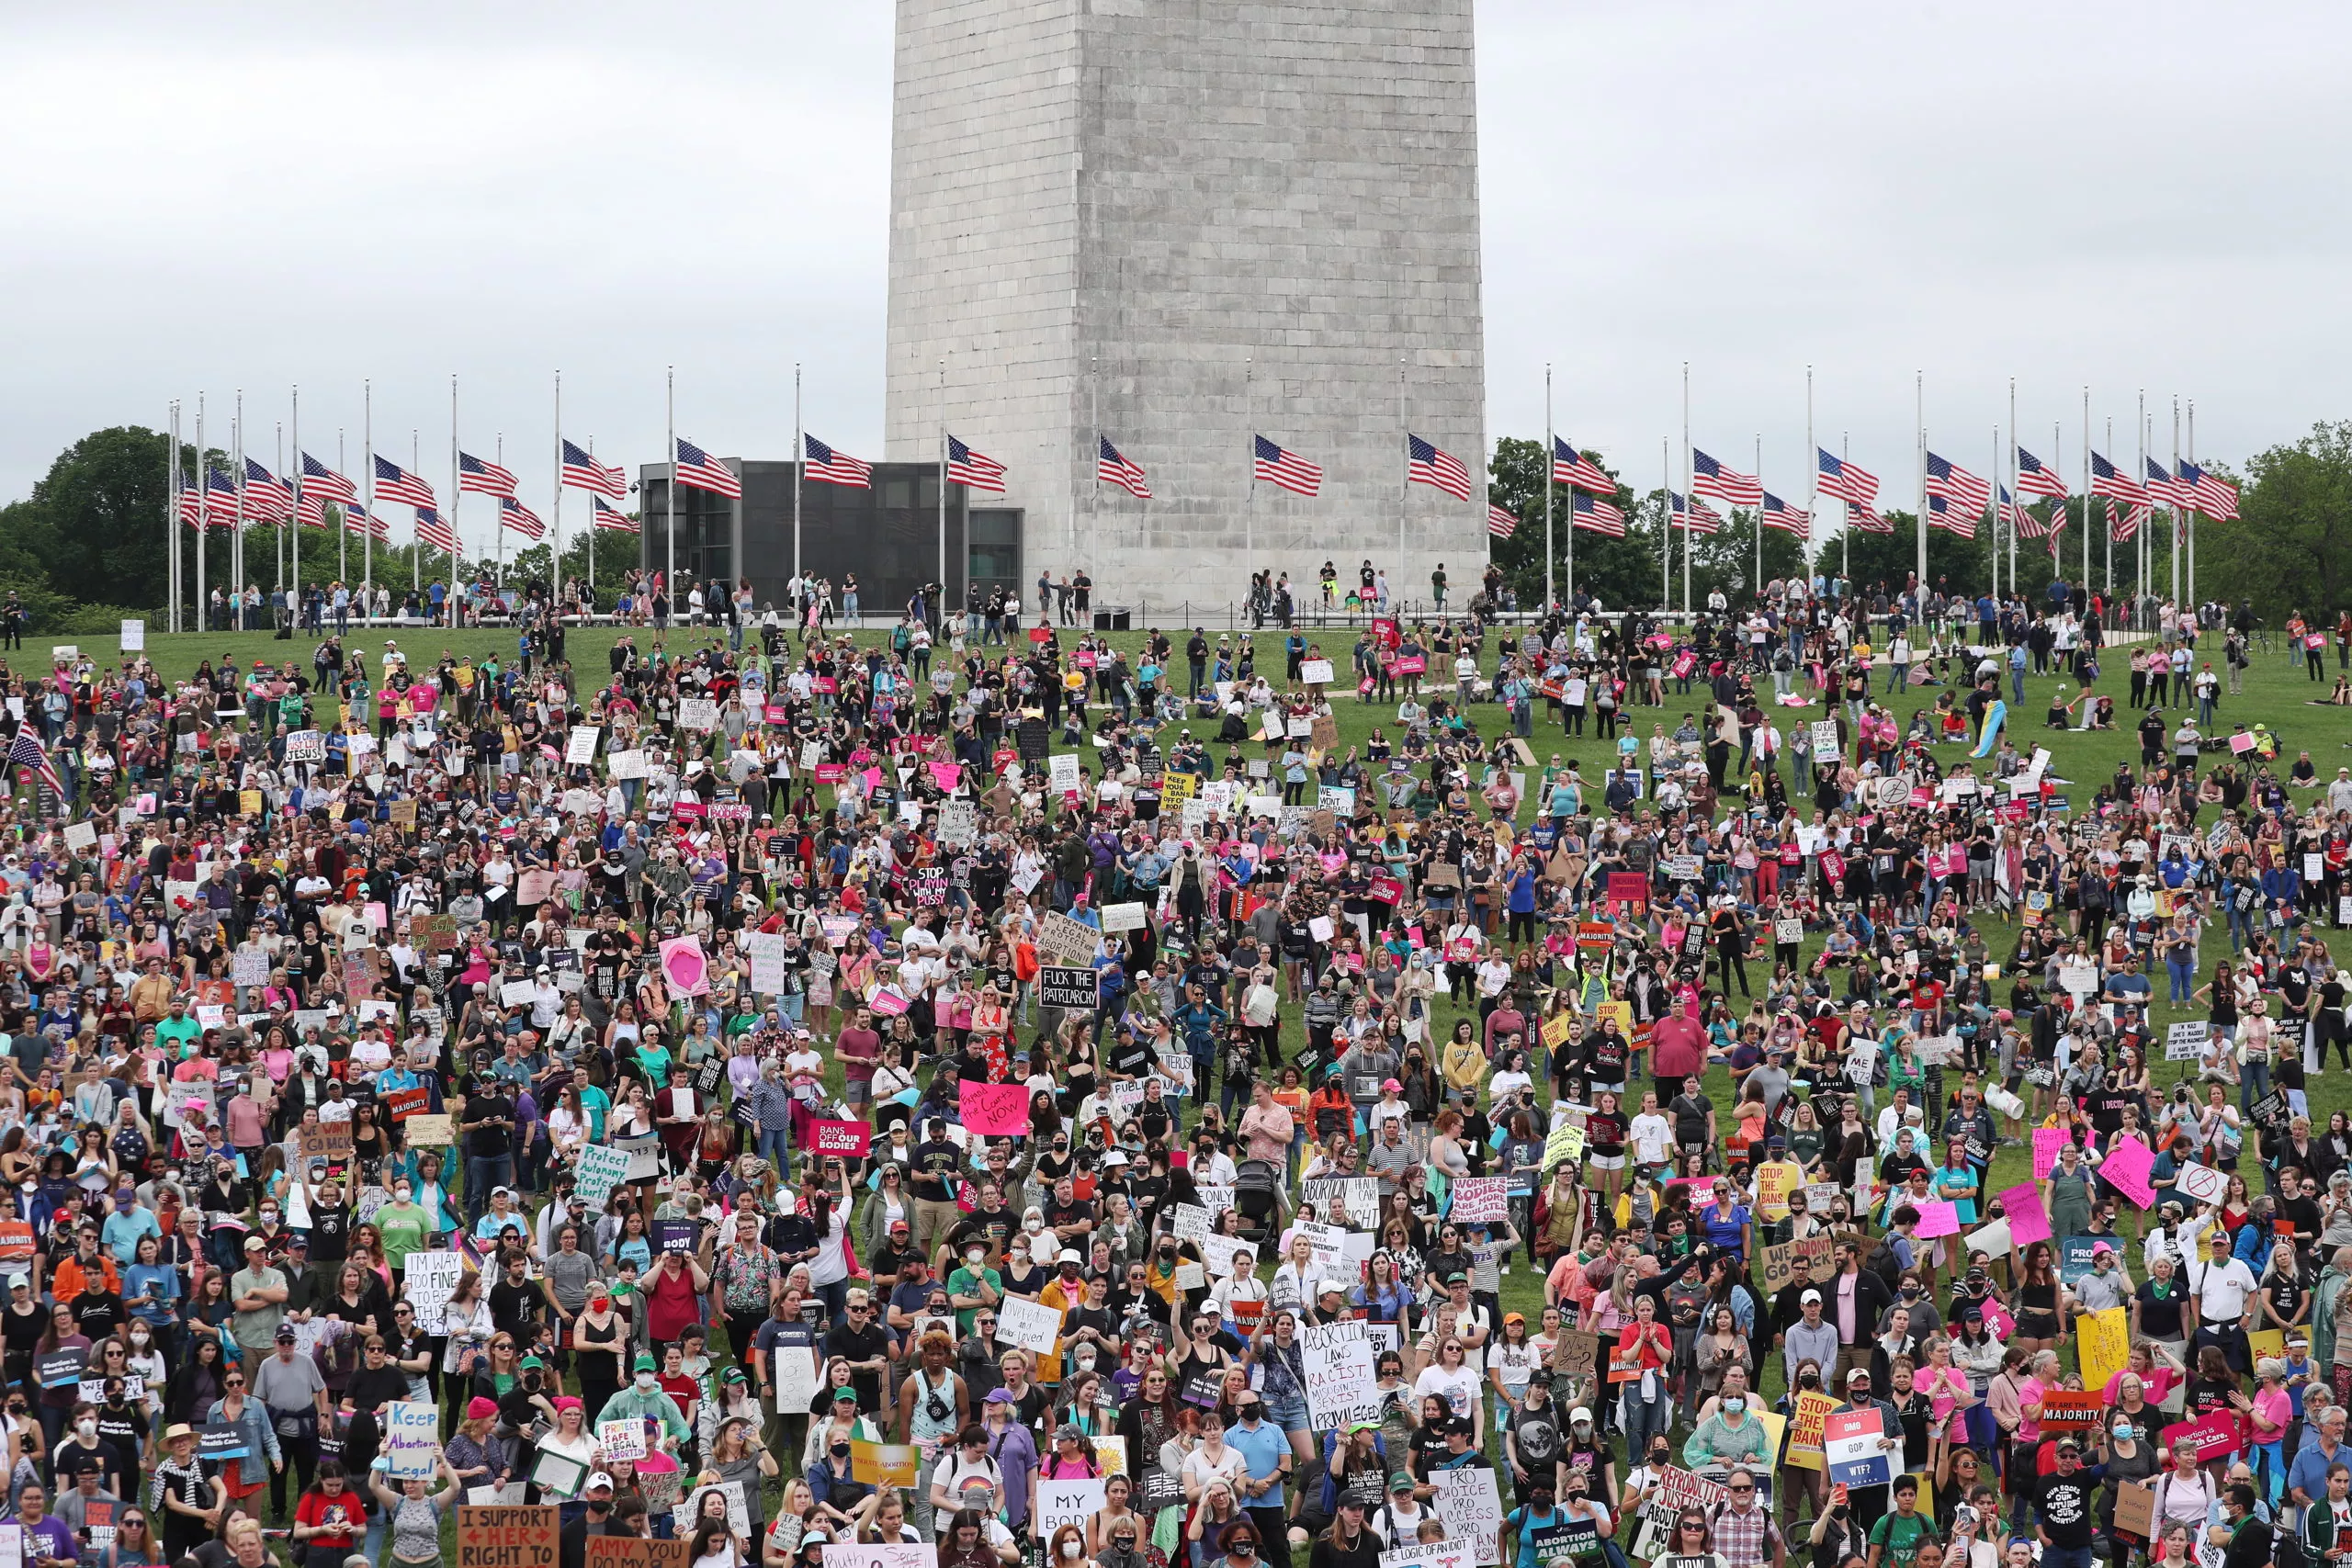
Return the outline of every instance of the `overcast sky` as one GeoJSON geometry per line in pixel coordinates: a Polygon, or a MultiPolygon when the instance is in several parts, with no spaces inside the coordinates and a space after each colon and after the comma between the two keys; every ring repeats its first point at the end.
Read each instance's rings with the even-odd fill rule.
{"type": "MultiPolygon", "coordinates": [[[[630,465],[661,456],[664,366],[677,366],[679,433],[720,454],[789,455],[794,360],[806,363],[808,426],[851,452],[879,452],[892,39],[888,5],[624,6],[620,5],[12,8],[0,27],[0,499],[21,495],[60,448],[93,427],[162,422],[168,400],[208,393],[207,440],[222,445],[235,388],[244,387],[248,450],[272,465],[291,383],[302,386],[302,445],[359,468],[362,378],[372,378],[378,449],[403,458],[420,428],[425,473],[446,491],[451,372],[468,449],[504,451],[543,515],[551,481],[552,372],[563,371],[565,432],[630,465]]],[[[1478,29],[1490,433],[1540,435],[1544,363],[1554,365],[1556,425],[1646,486],[1657,482],[1660,437],[1680,431],[1682,362],[1690,361],[1695,441],[1744,468],[1762,435],[1765,482],[1792,502],[1805,495],[1805,366],[1815,367],[1815,434],[1881,473],[1895,503],[1911,490],[1914,374],[1924,369],[1930,446],[1983,473],[2015,378],[2027,446],[2078,475],[2083,387],[2125,457],[2143,387],[2169,457],[2173,394],[2196,399],[2198,452],[2226,463],[2351,411],[2345,325],[2352,221],[2328,172],[2347,138],[2339,68],[2352,38],[2342,6],[1584,6],[1482,0],[1478,29]]],[[[473,500],[466,534],[489,538],[487,504],[473,500]]]]}

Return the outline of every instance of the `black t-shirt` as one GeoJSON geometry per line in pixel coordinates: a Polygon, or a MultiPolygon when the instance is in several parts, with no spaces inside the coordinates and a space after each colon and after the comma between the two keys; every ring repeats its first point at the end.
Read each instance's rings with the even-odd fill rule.
{"type": "MultiPolygon", "coordinates": [[[[854,1363],[878,1359],[887,1355],[889,1340],[888,1331],[869,1314],[865,1326],[860,1329],[845,1320],[828,1330],[824,1346],[826,1358],[840,1356],[854,1363]]],[[[859,1394],[861,1407],[869,1412],[880,1409],[881,1375],[865,1370],[852,1372],[852,1383],[859,1394]]]]}
{"type": "Polygon", "coordinates": [[[2158,1299],[2154,1280],[2143,1281],[2136,1290],[2135,1296],[2141,1307],[2141,1324],[2145,1334],[2152,1338],[2170,1340],[2181,1337],[2182,1308],[2189,1297],[2188,1292],[2177,1275],[2163,1299],[2158,1299]]]}
{"type": "Polygon", "coordinates": [[[1686,1092],[1674,1098],[1669,1109],[1675,1123],[1677,1143],[1685,1145],[1704,1145],[1708,1143],[1707,1119],[1713,1110],[1712,1101],[1702,1093],[1686,1092]]]}
{"type": "Polygon", "coordinates": [[[2098,1482],[2105,1472],[2102,1466],[2079,1467],[2071,1476],[2054,1472],[2040,1478],[2035,1495],[2037,1516],[2052,1544],[2068,1550],[2090,1547],[2096,1527],[2094,1503],[2098,1482]]]}
{"type": "Polygon", "coordinates": [[[955,1198],[955,1178],[961,1165],[962,1154],[956,1145],[944,1139],[919,1143],[914,1151],[910,1185],[914,1196],[926,1201],[949,1201],[955,1198]]]}
{"type": "Polygon", "coordinates": [[[341,1264],[347,1256],[350,1211],[345,1205],[324,1206],[313,1200],[311,1205],[311,1227],[307,1233],[312,1263],[341,1264]]]}
{"type": "Polygon", "coordinates": [[[85,1291],[73,1299],[72,1306],[79,1331],[95,1344],[110,1335],[128,1316],[121,1296],[118,1292],[107,1291],[85,1291]]]}

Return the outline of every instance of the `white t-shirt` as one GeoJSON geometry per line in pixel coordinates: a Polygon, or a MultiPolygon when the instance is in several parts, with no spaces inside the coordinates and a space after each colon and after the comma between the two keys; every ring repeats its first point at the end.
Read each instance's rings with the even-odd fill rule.
{"type": "Polygon", "coordinates": [[[1419,1374],[1413,1388],[1417,1401],[1433,1393],[1443,1395],[1456,1418],[1469,1419],[1480,1396],[1481,1374],[1471,1367],[1468,1358],[1477,1352],[1466,1352],[1464,1366],[1450,1372],[1434,1362],[1419,1374]]]}
{"type": "Polygon", "coordinates": [[[1220,1460],[1212,1462],[1204,1448],[1197,1448],[1185,1459],[1182,1475],[1196,1483],[1204,1493],[1212,1481],[1222,1480],[1230,1484],[1247,1472],[1247,1464],[1238,1450],[1228,1447],[1224,1449],[1220,1460]]]}
{"type": "Polygon", "coordinates": [[[2214,1325],[2234,1324],[2242,1317],[2246,1301],[2257,1292],[2257,1281],[2245,1262],[2233,1257],[2226,1264],[2216,1266],[2209,1260],[2196,1270],[2195,1283],[2199,1300],[2199,1322],[2214,1325]]]}

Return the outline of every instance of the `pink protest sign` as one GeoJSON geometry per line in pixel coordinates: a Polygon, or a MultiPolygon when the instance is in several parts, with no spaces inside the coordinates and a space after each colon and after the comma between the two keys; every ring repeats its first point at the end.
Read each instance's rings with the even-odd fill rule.
{"type": "Polygon", "coordinates": [[[2009,1224],[2012,1246],[2021,1248],[2033,1242],[2050,1239],[2053,1234],[2037,1183],[2030,1181],[2018,1184],[1996,1195],[2009,1224]]]}
{"type": "Polygon", "coordinates": [[[2145,1145],[2130,1140],[2120,1140],[2109,1150],[2098,1168],[2099,1173],[2126,1198],[2143,1211],[2153,1206],[2154,1192],[2149,1179],[2154,1161],[2153,1152],[2145,1145]]]}
{"type": "Polygon", "coordinates": [[[2199,1462],[2213,1461],[2235,1451],[2242,1446],[2243,1438],[2238,1417],[2233,1412],[2217,1411],[2193,1422],[2182,1422],[2165,1427],[2160,1435],[2160,1451],[2170,1452],[2183,1440],[2195,1446],[2199,1462]]]}
{"type": "Polygon", "coordinates": [[[684,936],[663,942],[659,949],[663,977],[674,991],[685,996],[701,996],[708,993],[708,964],[696,936],[684,936]]]}
{"type": "Polygon", "coordinates": [[[2033,1174],[2037,1180],[2048,1179],[2057,1163],[2061,1148],[2069,1139],[2067,1130],[2061,1128],[2036,1128],[2032,1134],[2033,1174]]]}
{"type": "Polygon", "coordinates": [[[962,769],[959,763],[949,761],[931,761],[927,766],[933,779],[941,789],[953,792],[960,783],[962,769]]]}
{"type": "Polygon", "coordinates": [[[1932,1200],[1916,1204],[1920,1218],[1913,1235],[1920,1240],[1934,1239],[1959,1234],[1961,1225],[1957,1205],[1952,1201],[1942,1200],[1932,1200]]]}
{"type": "Polygon", "coordinates": [[[958,1106],[963,1124],[969,1134],[983,1136],[1022,1136],[1030,1133],[1029,1092],[1024,1085],[967,1082],[960,1087],[958,1106]]]}
{"type": "Polygon", "coordinates": [[[872,1128],[866,1122],[837,1120],[819,1120],[810,1123],[813,1131],[813,1147],[819,1154],[863,1156],[869,1152],[872,1128]]]}
{"type": "Polygon", "coordinates": [[[2007,1339],[2015,1333],[2015,1322],[1996,1298],[1988,1297],[1982,1304],[1983,1321],[1989,1335],[1996,1339],[2007,1339]]]}

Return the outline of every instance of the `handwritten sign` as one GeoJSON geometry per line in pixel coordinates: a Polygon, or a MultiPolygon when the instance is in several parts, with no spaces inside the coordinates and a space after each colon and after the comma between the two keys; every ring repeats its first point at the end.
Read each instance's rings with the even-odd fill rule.
{"type": "Polygon", "coordinates": [[[1360,1320],[1348,1320],[1301,1329],[1302,1357],[1311,1421],[1317,1429],[1344,1431],[1358,1422],[1379,1422],[1383,1408],[1366,1324],[1360,1320]]]}
{"type": "Polygon", "coordinates": [[[966,1082],[960,1087],[958,1105],[963,1126],[970,1134],[980,1136],[1025,1136],[1030,1131],[1029,1092],[1024,1085],[966,1082]]]}
{"type": "Polygon", "coordinates": [[[383,1429],[384,1451],[390,1461],[388,1472],[393,1478],[430,1478],[437,1472],[439,1407],[429,1402],[397,1402],[379,1406],[379,1416],[383,1429]]]}
{"type": "Polygon", "coordinates": [[[560,1528],[559,1509],[552,1506],[480,1506],[460,1505],[458,1510],[457,1555],[458,1568],[554,1568],[559,1557],[560,1528]]]}

